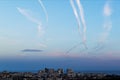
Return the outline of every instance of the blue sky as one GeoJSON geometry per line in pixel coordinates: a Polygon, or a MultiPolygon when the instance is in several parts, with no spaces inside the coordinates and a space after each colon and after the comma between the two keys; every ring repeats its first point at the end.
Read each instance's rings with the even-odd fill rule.
{"type": "MultiPolygon", "coordinates": [[[[100,60],[107,59],[111,60],[116,59],[120,59],[120,36],[119,38],[120,29],[119,24],[120,18],[119,13],[120,15],[120,10],[119,6],[120,2],[119,0],[80,0],[83,9],[84,19],[86,26],[86,33],[85,31],[86,39],[85,43],[88,47],[87,50],[83,44],[81,44],[76,47],[73,47],[81,42],[83,43],[83,37],[84,33],[83,33],[81,38],[78,28],[78,24],[72,8],[72,5],[70,4],[70,0],[42,0],[42,2],[45,8],[46,12],[44,10],[39,1],[40,0],[29,0],[31,1],[25,0],[1,0],[0,3],[0,11],[1,9],[0,16],[0,58],[4,59],[8,58],[21,59],[28,58],[32,59],[41,58],[47,59],[59,57],[63,58],[67,57],[76,58],[99,58],[100,60]],[[106,5],[108,5],[106,11],[108,12],[104,13],[104,10],[106,5]],[[71,50],[66,55],[66,53],[70,48],[74,48],[71,50]],[[27,49],[30,51],[26,52],[22,51],[25,50],[27,49]],[[46,15],[47,12],[48,20],[47,22],[46,15]],[[105,28],[104,25],[108,25],[105,28]],[[33,51],[30,50],[31,48],[33,51]]],[[[77,4],[75,0],[74,1],[75,6],[77,10],[77,11],[81,13],[77,4]]],[[[81,29],[79,30],[83,31],[84,30],[84,26],[80,25],[81,29]]],[[[82,20],[80,22],[82,25],[82,20]]]]}

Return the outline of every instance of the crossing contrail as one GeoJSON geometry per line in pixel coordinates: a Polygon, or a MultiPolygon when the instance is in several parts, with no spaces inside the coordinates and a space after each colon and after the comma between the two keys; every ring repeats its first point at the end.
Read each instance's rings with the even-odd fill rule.
{"type": "Polygon", "coordinates": [[[77,21],[78,26],[78,30],[80,34],[81,39],[82,37],[82,42],[81,42],[78,44],[69,49],[67,52],[68,53],[78,46],[78,45],[83,44],[85,48],[86,49],[87,49],[86,40],[86,25],[84,17],[84,12],[82,6],[80,2],[80,0],[76,0],[77,5],[79,9],[79,16],[78,13],[76,6],[75,8],[74,0],[70,0],[70,3],[72,7],[73,11],[77,21]],[[82,24],[83,30],[81,30],[81,22],[82,24]]]}
{"type": "Polygon", "coordinates": [[[40,4],[46,16],[46,20],[48,23],[48,15],[47,11],[42,2],[42,0],[38,0],[38,1],[40,4]]]}

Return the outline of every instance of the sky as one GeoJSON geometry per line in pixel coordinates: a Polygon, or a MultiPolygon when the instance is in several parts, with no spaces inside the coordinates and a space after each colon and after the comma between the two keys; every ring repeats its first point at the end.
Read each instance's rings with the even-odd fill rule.
{"type": "Polygon", "coordinates": [[[60,66],[65,68],[69,67],[77,69],[85,70],[106,70],[104,69],[113,70],[119,70],[120,64],[119,66],[120,60],[120,39],[119,35],[120,31],[120,23],[119,25],[120,18],[119,13],[120,15],[120,10],[119,6],[120,2],[119,0],[28,0],[0,0],[0,11],[1,9],[0,16],[0,61],[1,65],[0,70],[8,69],[8,70],[12,69],[13,70],[24,70],[28,69],[29,70],[33,69],[33,67],[37,69],[41,66],[43,66],[40,68],[49,67],[54,67],[56,68],[60,66]],[[19,65],[24,65],[20,68],[19,65]],[[42,65],[38,64],[41,63],[42,65]],[[88,64],[91,63],[91,65],[88,64]],[[77,65],[75,66],[72,65],[77,65]]]}

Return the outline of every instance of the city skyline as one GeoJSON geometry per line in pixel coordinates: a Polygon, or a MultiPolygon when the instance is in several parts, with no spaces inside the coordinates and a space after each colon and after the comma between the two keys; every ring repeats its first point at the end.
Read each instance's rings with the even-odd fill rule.
{"type": "Polygon", "coordinates": [[[119,69],[120,65],[118,65],[120,60],[120,40],[119,36],[120,28],[119,29],[120,23],[119,25],[120,15],[119,17],[120,10],[119,5],[120,1],[118,0],[99,0],[101,1],[93,0],[57,0],[59,1],[53,0],[34,0],[26,1],[28,0],[23,1],[17,0],[1,0],[0,3],[0,11],[1,9],[0,18],[0,55],[1,63],[3,64],[3,68],[4,70],[4,65],[8,64],[12,67],[7,61],[11,60],[10,62],[17,65],[17,62],[16,62],[12,60],[20,61],[20,63],[25,62],[32,62],[29,66],[36,61],[35,65],[39,64],[39,62],[47,64],[52,67],[56,67],[55,66],[59,61],[62,66],[65,62],[66,63],[68,67],[74,64],[75,65],[80,64],[86,66],[91,66],[91,65],[87,65],[87,62],[89,64],[89,59],[95,68],[100,62],[100,64],[98,67],[102,66],[101,70],[102,69],[107,69],[107,65],[103,63],[106,62],[110,67],[110,69],[119,69]],[[70,64],[69,61],[73,61],[70,64]],[[110,65],[110,64],[114,64],[115,65],[110,65]],[[6,64],[2,63],[6,62],[6,64]]]}

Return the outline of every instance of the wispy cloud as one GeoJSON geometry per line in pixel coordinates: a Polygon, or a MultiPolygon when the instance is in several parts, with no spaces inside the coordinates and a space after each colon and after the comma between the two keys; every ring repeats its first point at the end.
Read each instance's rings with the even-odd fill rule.
{"type": "Polygon", "coordinates": [[[109,2],[105,2],[107,3],[104,5],[104,15],[106,16],[110,16],[112,14],[109,2]]]}
{"type": "Polygon", "coordinates": [[[111,10],[111,8],[109,2],[106,2],[104,6],[103,13],[105,17],[104,18],[104,26],[103,24],[104,31],[100,40],[100,42],[104,43],[108,36],[111,30],[112,26],[112,22],[110,18],[112,13],[111,10]]]}
{"type": "Polygon", "coordinates": [[[104,21],[103,28],[104,32],[102,33],[100,38],[98,42],[98,45],[93,49],[97,50],[101,50],[103,48],[106,41],[108,37],[112,27],[112,22],[110,16],[111,18],[112,13],[112,9],[111,9],[109,1],[107,1],[104,6],[103,9],[104,21]]]}
{"type": "Polygon", "coordinates": [[[24,52],[42,52],[44,50],[34,49],[25,49],[20,51],[24,52]]]}

